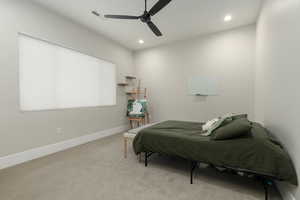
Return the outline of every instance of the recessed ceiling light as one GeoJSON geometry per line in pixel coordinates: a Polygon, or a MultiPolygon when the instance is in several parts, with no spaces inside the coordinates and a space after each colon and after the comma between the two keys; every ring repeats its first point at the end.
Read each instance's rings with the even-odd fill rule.
{"type": "Polygon", "coordinates": [[[227,22],[231,21],[232,20],[232,16],[231,15],[227,15],[224,17],[224,21],[227,22]]]}
{"type": "Polygon", "coordinates": [[[144,44],[144,40],[141,39],[137,42],[139,42],[139,44],[144,44]]]}

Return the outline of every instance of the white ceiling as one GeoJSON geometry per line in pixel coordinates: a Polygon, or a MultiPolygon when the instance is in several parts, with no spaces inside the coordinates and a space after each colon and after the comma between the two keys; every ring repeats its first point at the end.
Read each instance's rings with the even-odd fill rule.
{"type": "MultiPolygon", "coordinates": [[[[156,15],[151,20],[159,27],[163,34],[163,37],[157,38],[149,29],[146,25],[137,20],[121,20],[105,19],[102,17],[97,17],[91,14],[91,10],[97,10],[101,15],[110,14],[141,15],[144,9],[144,0],[63,0],[32,0],[56,12],[90,28],[118,42],[131,49],[135,50],[155,46],[177,40],[181,40],[199,35],[225,30],[254,23],[259,15],[261,2],[263,0],[174,0],[156,15]],[[226,23],[222,20],[226,14],[231,14],[233,18],[232,22],[226,23]],[[143,39],[145,42],[142,46],[138,42],[139,39],[143,39]]],[[[148,9],[158,1],[156,0],[148,0],[148,9]]]]}

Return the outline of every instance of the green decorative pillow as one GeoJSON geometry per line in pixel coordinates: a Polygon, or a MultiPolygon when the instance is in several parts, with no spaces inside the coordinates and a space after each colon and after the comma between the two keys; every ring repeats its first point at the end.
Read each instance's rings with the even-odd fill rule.
{"type": "Polygon", "coordinates": [[[206,132],[201,135],[205,136],[210,136],[214,131],[220,127],[221,127],[231,122],[232,121],[232,117],[231,114],[227,114],[219,118],[219,120],[210,127],[206,132]]]}
{"type": "Polygon", "coordinates": [[[235,120],[230,123],[215,130],[213,133],[212,139],[215,140],[223,140],[235,138],[240,137],[246,135],[250,133],[251,125],[251,124],[248,120],[244,118],[240,118],[235,120]]]}
{"type": "Polygon", "coordinates": [[[238,119],[245,118],[247,119],[248,115],[246,114],[238,114],[240,115],[236,115],[232,116],[233,121],[234,120],[238,119]]]}
{"type": "Polygon", "coordinates": [[[221,123],[220,127],[224,126],[230,123],[235,120],[240,119],[242,118],[247,119],[248,115],[246,114],[237,114],[231,113],[233,114],[227,114],[222,117],[226,117],[224,121],[221,123]]]}

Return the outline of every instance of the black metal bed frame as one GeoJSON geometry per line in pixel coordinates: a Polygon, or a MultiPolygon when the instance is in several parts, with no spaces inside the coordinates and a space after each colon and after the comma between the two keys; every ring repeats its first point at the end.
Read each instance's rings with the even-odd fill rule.
{"type": "MultiPolygon", "coordinates": [[[[209,163],[208,163],[197,161],[190,160],[190,184],[193,184],[193,175],[198,163],[202,163],[207,164],[215,168],[218,167],[224,168],[227,170],[235,171],[236,173],[241,172],[245,173],[249,175],[253,175],[259,178],[261,181],[264,188],[265,194],[265,200],[268,200],[269,198],[269,187],[273,185],[274,185],[273,179],[274,180],[279,180],[275,177],[274,177],[266,175],[262,175],[249,170],[239,169],[223,166],[216,166],[209,163]]],[[[144,161],[145,165],[146,168],[148,165],[148,159],[152,154],[153,156],[154,152],[144,152],[145,157],[144,161]]]]}

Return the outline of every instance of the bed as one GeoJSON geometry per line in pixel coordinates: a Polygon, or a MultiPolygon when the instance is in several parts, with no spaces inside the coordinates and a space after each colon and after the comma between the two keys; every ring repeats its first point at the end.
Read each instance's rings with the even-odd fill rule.
{"type": "Polygon", "coordinates": [[[212,140],[211,136],[201,136],[203,123],[176,121],[165,121],[143,129],[135,136],[133,143],[133,147],[136,154],[145,153],[145,165],[148,166],[148,158],[151,154],[156,153],[172,156],[178,156],[191,162],[191,183],[193,183],[193,171],[197,163],[206,163],[213,166],[226,168],[249,174],[254,174],[264,178],[266,193],[267,200],[267,185],[272,183],[270,181],[275,180],[286,181],[294,185],[298,185],[297,175],[291,160],[289,156],[280,143],[263,127],[260,124],[251,122],[251,129],[249,134],[237,138],[224,140],[212,140]]]}

